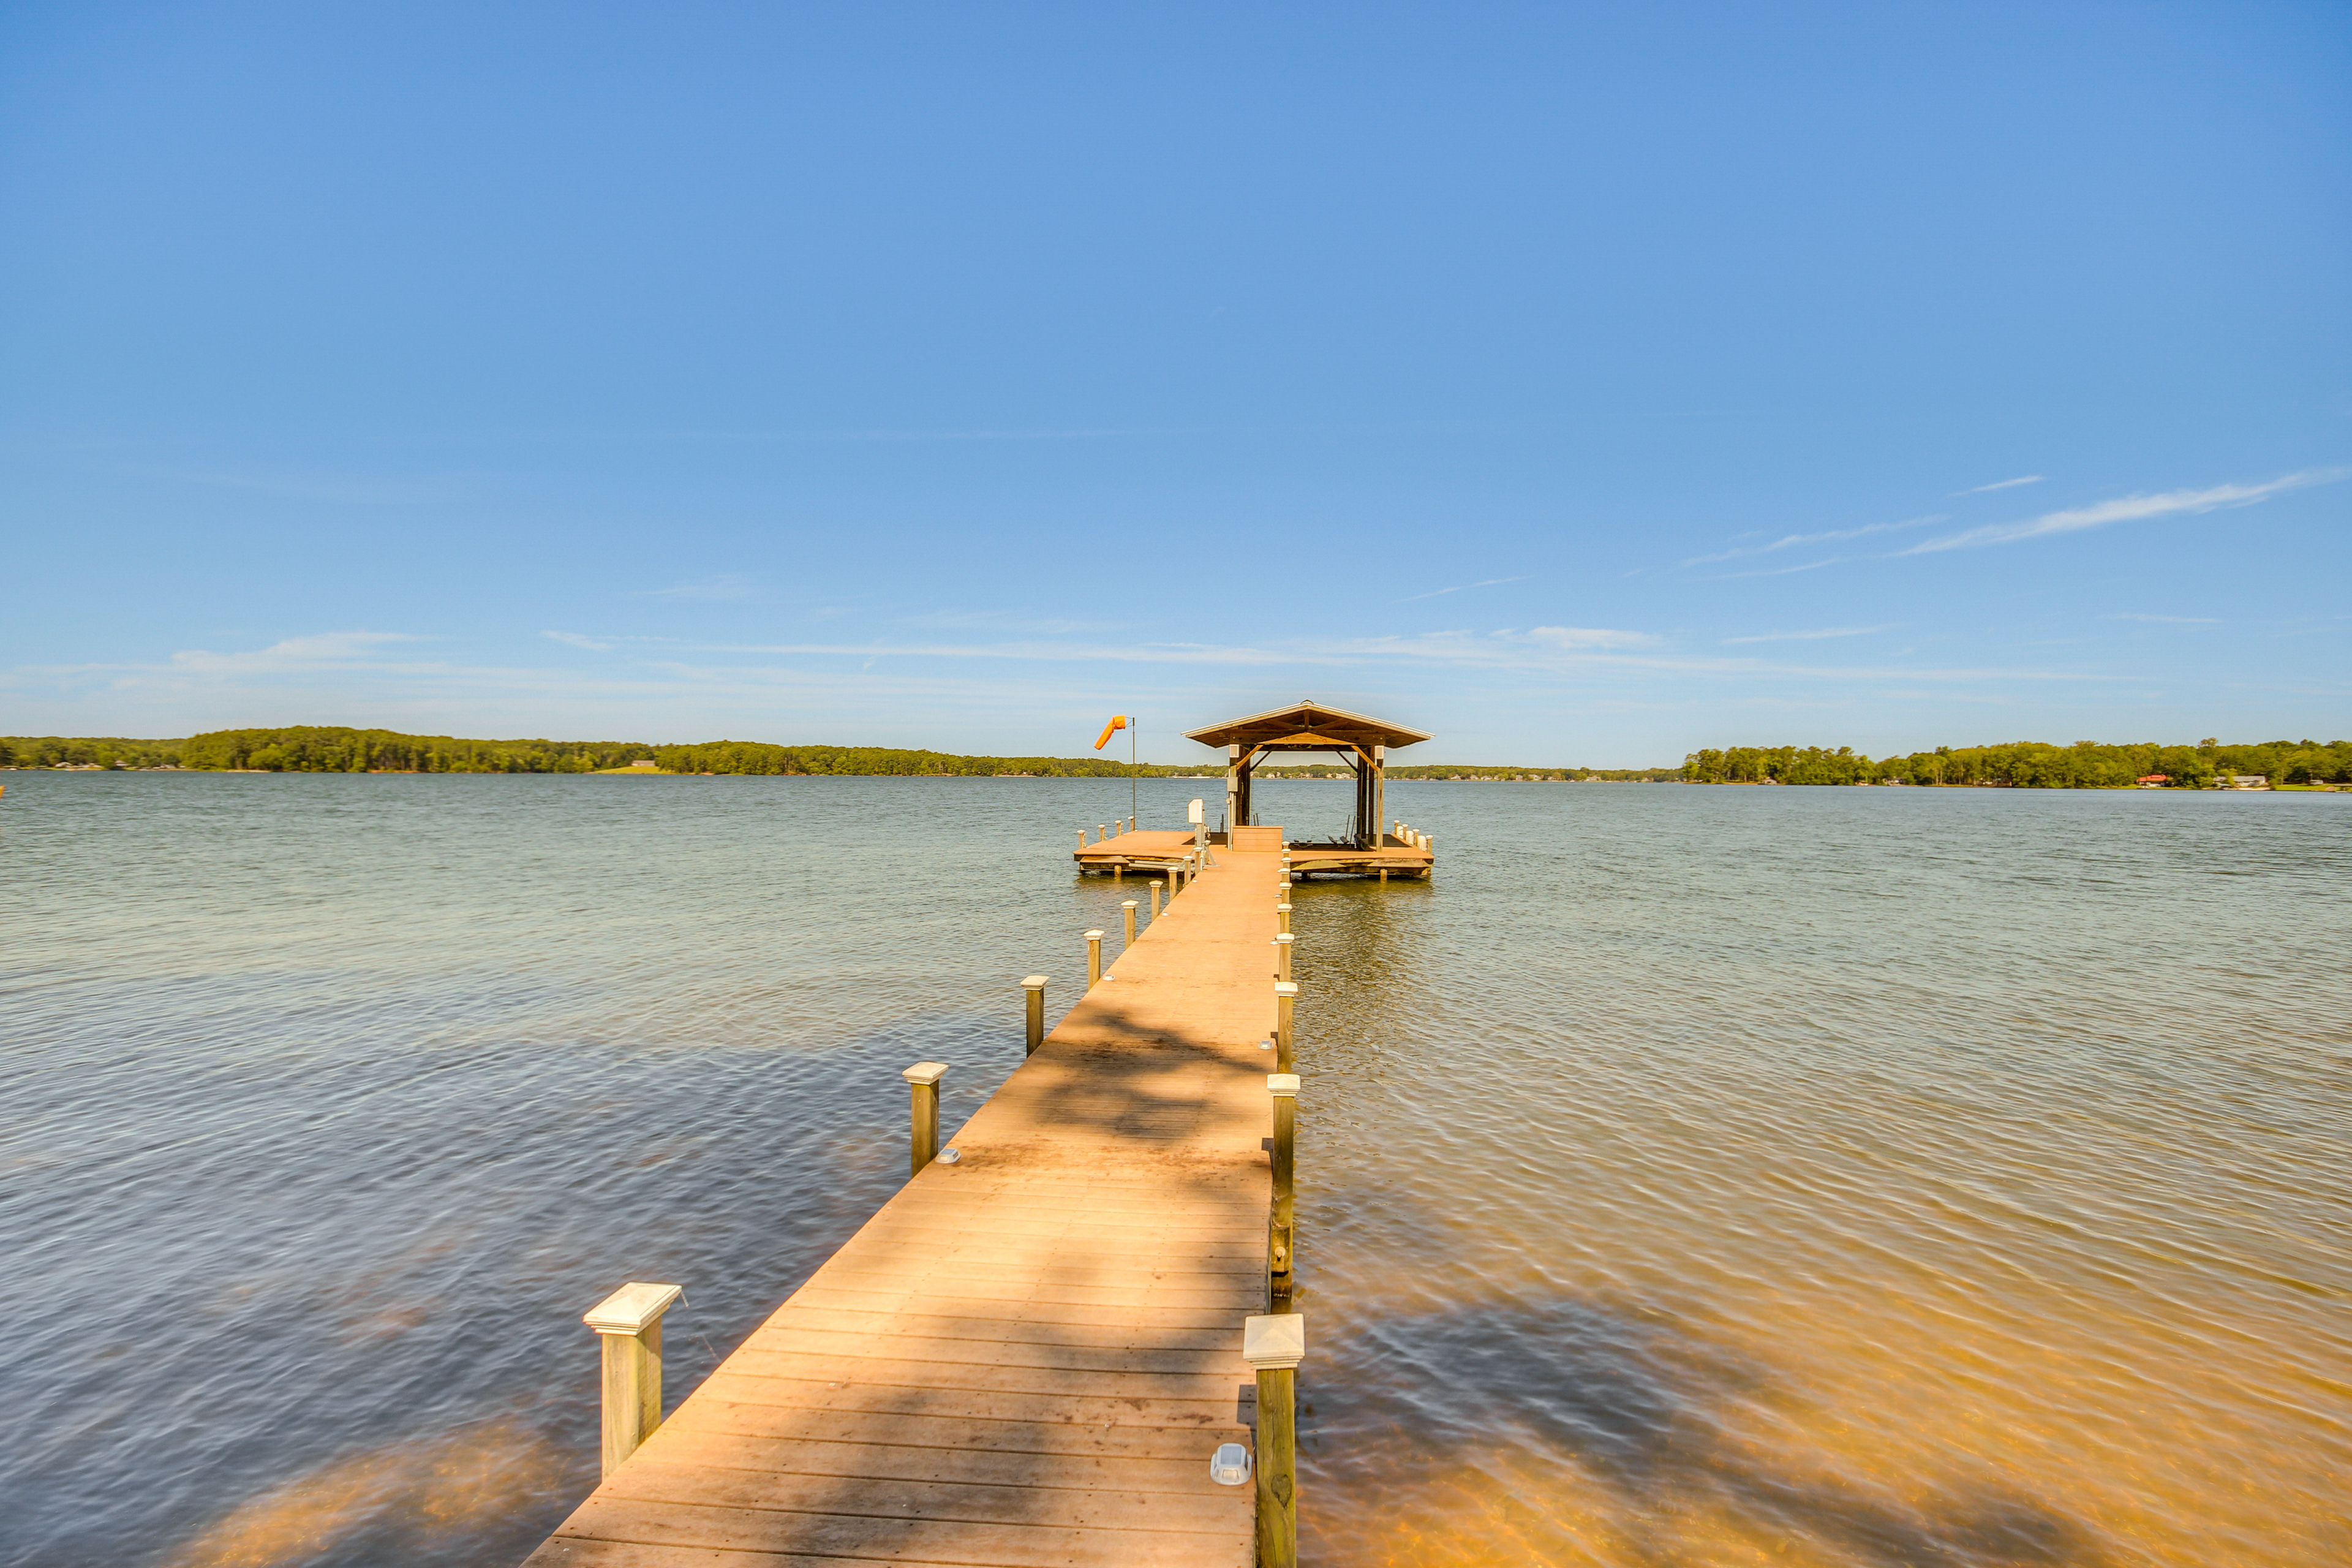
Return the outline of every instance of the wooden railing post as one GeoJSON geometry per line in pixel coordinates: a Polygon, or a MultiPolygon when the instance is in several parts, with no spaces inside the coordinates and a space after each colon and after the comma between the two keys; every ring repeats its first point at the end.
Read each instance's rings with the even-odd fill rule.
{"type": "Polygon", "coordinates": [[[1024,978],[1023,984],[1026,993],[1026,1029],[1024,1055],[1033,1055],[1042,1044],[1045,1034],[1045,990],[1049,977],[1040,974],[1033,974],[1024,978]]]}
{"type": "Polygon", "coordinates": [[[1287,982],[1292,979],[1291,968],[1293,949],[1296,940],[1295,935],[1284,931],[1272,940],[1276,951],[1276,979],[1287,982]]]}
{"type": "Polygon", "coordinates": [[[1151,880],[1150,889],[1151,918],[1156,921],[1160,916],[1161,910],[1162,892],[1165,886],[1165,878],[1160,878],[1151,880]]]}
{"type": "Polygon", "coordinates": [[[662,1416],[662,1314],[683,1293],[681,1285],[631,1281],[584,1315],[583,1321],[598,1334],[602,1348],[602,1473],[609,1477],[659,1426],[662,1416]]]}
{"type": "Polygon", "coordinates": [[[1294,1073],[1282,1072],[1267,1076],[1266,1082],[1272,1101],[1273,1132],[1271,1156],[1272,1200],[1268,1249],[1267,1300],[1270,1312],[1290,1312],[1295,1297],[1296,1260],[1295,1212],[1295,1153],[1296,1104],[1301,1079],[1294,1073]]]}
{"type": "Polygon", "coordinates": [[[1275,985],[1277,1001],[1276,1064],[1278,1071],[1287,1073],[1294,1071],[1294,1009],[1298,988],[1295,982],[1278,980],[1275,985]]]}
{"type": "Polygon", "coordinates": [[[1292,905],[1286,900],[1277,903],[1276,907],[1281,931],[1288,933],[1291,930],[1292,905]]]}
{"type": "Polygon", "coordinates": [[[1089,991],[1100,982],[1102,972],[1102,942],[1105,932],[1097,928],[1085,932],[1087,952],[1087,984],[1089,991]]]}
{"type": "Polygon", "coordinates": [[[911,1087],[910,1175],[919,1174],[936,1157],[939,1148],[939,1081],[950,1068],[947,1063],[922,1061],[901,1071],[911,1087]]]}
{"type": "Polygon", "coordinates": [[[1297,1568],[1296,1372],[1305,1352],[1304,1315],[1294,1312],[1251,1316],[1244,1320],[1244,1358],[1255,1371],[1256,1385],[1256,1510],[1255,1531],[1258,1568],[1297,1568]]]}
{"type": "Polygon", "coordinates": [[[1139,900],[1128,900],[1122,902],[1124,931],[1124,948],[1132,946],[1136,940],[1139,900]]]}

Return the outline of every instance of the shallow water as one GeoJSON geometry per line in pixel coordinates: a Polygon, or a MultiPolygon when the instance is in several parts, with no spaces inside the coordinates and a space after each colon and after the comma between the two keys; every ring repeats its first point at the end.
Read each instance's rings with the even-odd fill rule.
{"type": "MultiPolygon", "coordinates": [[[[1314,885],[1297,895],[1302,1001],[1306,1553],[1310,1563],[2330,1564],[2352,1559],[2344,1478],[2352,1465],[2352,797],[1396,784],[1391,808],[1440,837],[1434,886],[1314,885]]],[[[21,1436],[0,1456],[0,1563],[32,1564],[469,1564],[519,1560],[594,1481],[595,1347],[578,1313],[625,1278],[684,1279],[669,1334],[675,1398],[866,1217],[901,1176],[906,1061],[950,1060],[950,1126],[1019,1059],[1021,974],[1076,975],[1085,927],[1116,929],[1120,887],[1072,880],[1065,848],[1127,803],[1126,784],[1079,781],[265,777],[13,773],[0,808],[0,1045],[16,1094],[0,1141],[0,1285],[17,1347],[0,1381],[21,1436]]],[[[1312,832],[1345,815],[1342,786],[1269,784],[1261,814],[1312,832]]],[[[1148,782],[1147,826],[1213,784],[1148,782]]]]}

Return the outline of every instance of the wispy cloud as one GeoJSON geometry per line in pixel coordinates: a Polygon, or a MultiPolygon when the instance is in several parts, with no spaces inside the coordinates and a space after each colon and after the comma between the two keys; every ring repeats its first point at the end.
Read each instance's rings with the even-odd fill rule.
{"type": "Polygon", "coordinates": [[[264,648],[228,653],[186,649],[171,655],[171,666],[176,669],[216,673],[284,671],[314,667],[336,667],[377,661],[395,645],[422,640],[409,634],[352,631],[320,634],[286,639],[264,648]]]}
{"type": "Polygon", "coordinates": [[[1717,563],[1772,552],[1805,545],[1841,542],[1883,533],[1928,526],[1947,520],[1944,513],[1897,521],[1868,524],[1855,528],[1803,534],[1790,534],[1763,544],[1738,547],[1711,554],[1687,559],[1681,563],[1685,567],[1717,563]]]}
{"type": "Polygon", "coordinates": [[[1459,593],[1466,590],[1503,584],[1528,580],[1528,576],[1520,575],[1447,587],[1409,596],[1393,602],[1400,604],[1459,593]]]}
{"type": "Polygon", "coordinates": [[[545,630],[540,635],[553,641],[586,650],[603,652],[611,650],[613,644],[574,633],[552,630],[545,630]]]}
{"type": "Polygon", "coordinates": [[[1837,555],[1790,566],[1751,570],[1714,574],[1712,580],[1724,581],[1776,576],[1803,573],[1843,563],[1854,558],[1850,556],[1837,555]]]}
{"type": "Polygon", "coordinates": [[[731,601],[751,597],[757,589],[749,577],[740,574],[721,574],[658,589],[644,591],[635,596],[698,601],[731,601]]]}
{"type": "Polygon", "coordinates": [[[1872,626],[1831,628],[1782,632],[1723,638],[1726,645],[1798,640],[1815,640],[1878,634],[1894,629],[1894,623],[1872,626]]]}
{"type": "Polygon", "coordinates": [[[2015,478],[1976,487],[1955,493],[1958,497],[1987,493],[2008,489],[2044,481],[2046,476],[2036,474],[2015,478]]]}
{"type": "Polygon", "coordinates": [[[1907,556],[1985,546],[2097,528],[2118,522],[2168,515],[2194,514],[2255,504],[2284,491],[2344,478],[2344,469],[2299,471],[2259,485],[2233,485],[2128,496],[2087,506],[2053,511],[2031,520],[1981,527],[1924,542],[1895,553],[1907,556]]]}

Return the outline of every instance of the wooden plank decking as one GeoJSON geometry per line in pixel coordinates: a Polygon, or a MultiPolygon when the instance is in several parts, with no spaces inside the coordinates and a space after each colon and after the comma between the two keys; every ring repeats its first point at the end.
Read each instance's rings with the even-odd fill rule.
{"type": "Polygon", "coordinates": [[[808,1280],[528,1560],[530,1568],[837,1568],[845,1561],[921,1565],[1247,1568],[1253,1558],[1253,1491],[1211,1481],[1209,1457],[1221,1442],[1244,1441],[1252,1374],[1240,1357],[1243,1318],[1264,1310],[1271,1052],[1276,854],[1215,851],[1219,864],[1191,884],[950,1142],[962,1159],[926,1168],[808,1280]]]}

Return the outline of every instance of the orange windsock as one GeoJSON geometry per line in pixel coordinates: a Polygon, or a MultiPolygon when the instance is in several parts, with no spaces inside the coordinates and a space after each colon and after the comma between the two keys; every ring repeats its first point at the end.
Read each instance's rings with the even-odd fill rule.
{"type": "Polygon", "coordinates": [[[1124,715],[1112,718],[1093,748],[1098,750],[1102,749],[1116,731],[1125,729],[1129,726],[1129,719],[1124,715]]]}

